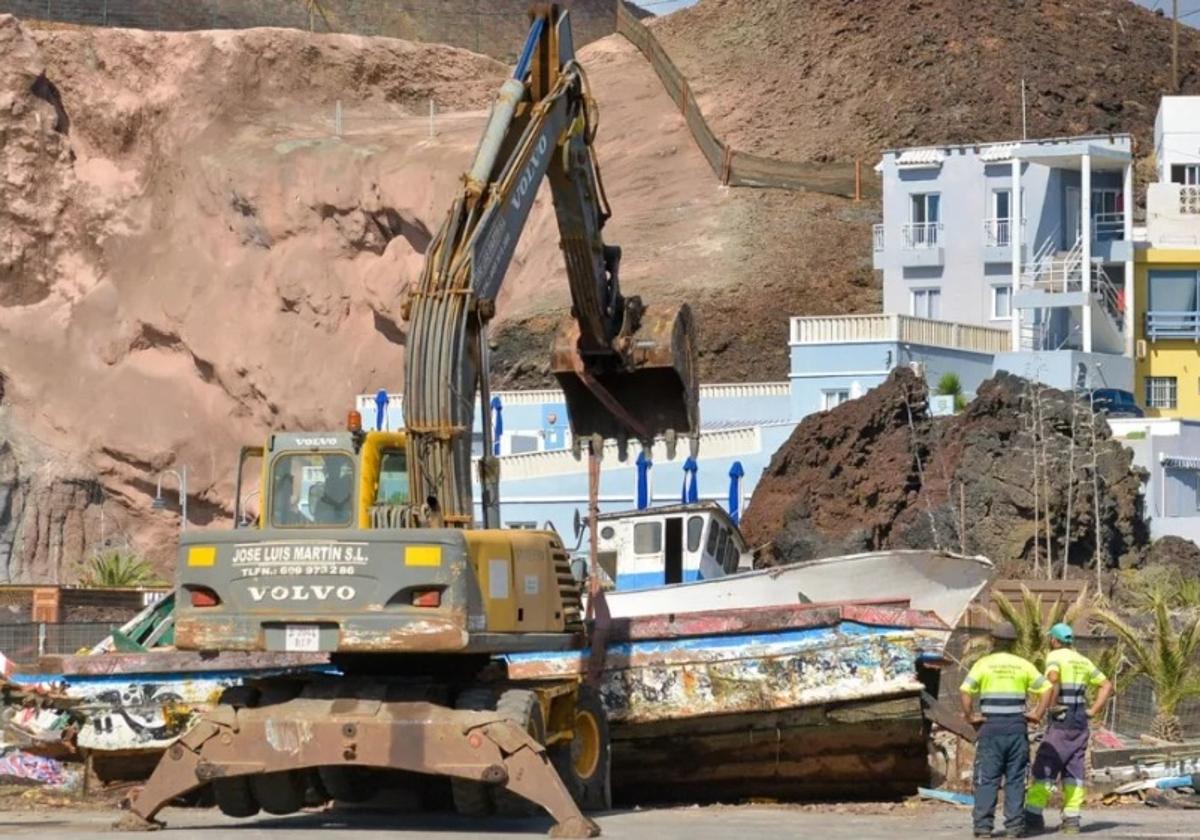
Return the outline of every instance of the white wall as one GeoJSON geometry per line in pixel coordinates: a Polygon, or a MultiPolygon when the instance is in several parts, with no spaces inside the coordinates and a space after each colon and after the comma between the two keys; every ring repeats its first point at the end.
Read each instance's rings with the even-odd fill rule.
{"type": "Polygon", "coordinates": [[[1174,164],[1200,164],[1200,96],[1168,96],[1162,98],[1155,125],[1155,147],[1158,165],[1158,180],[1163,182],[1170,181],[1170,167],[1174,164]]]}

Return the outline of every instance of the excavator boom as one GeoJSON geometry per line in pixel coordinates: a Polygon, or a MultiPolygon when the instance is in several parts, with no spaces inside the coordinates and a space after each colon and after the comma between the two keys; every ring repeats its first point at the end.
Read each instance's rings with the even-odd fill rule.
{"type": "MultiPolygon", "coordinates": [[[[629,438],[648,446],[663,436],[672,450],[678,436],[698,437],[694,328],[689,307],[650,307],[621,293],[618,274],[621,250],[604,242],[601,231],[610,214],[594,152],[596,113],[583,70],[575,59],[567,13],[552,5],[534,8],[530,32],[513,75],[500,88],[473,163],[441,229],[430,244],[420,282],[410,295],[404,407],[413,499],[426,505],[429,523],[468,527],[473,521],[470,466],[476,391],[487,386],[486,325],[495,312],[495,301],[543,178],[549,181],[572,300],[572,316],[560,329],[552,351],[552,369],[564,392],[573,437],[577,442],[596,437],[618,440],[623,452],[629,438]]],[[[488,486],[489,454],[484,453],[484,487],[488,486]]]]}

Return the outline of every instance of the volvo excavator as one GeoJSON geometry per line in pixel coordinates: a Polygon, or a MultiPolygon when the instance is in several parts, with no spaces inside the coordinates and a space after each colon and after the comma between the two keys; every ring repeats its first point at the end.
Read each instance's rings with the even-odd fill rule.
{"type": "Polygon", "coordinates": [[[540,183],[549,180],[572,299],[571,317],[554,340],[551,365],[565,395],[573,441],[597,457],[604,440],[641,443],[698,439],[694,328],[688,307],[661,309],[620,292],[620,249],[605,243],[600,232],[610,214],[593,148],[598,114],[575,56],[567,11],[545,4],[532,9],[529,33],[515,70],[494,101],[480,144],[408,302],[403,432],[365,431],[354,412],[344,431],[272,434],[263,447],[243,447],[237,473],[238,521],[244,473],[261,459],[260,508],[251,528],[183,533],[177,567],[175,641],[180,650],[277,653],[281,664],[311,656],[326,665],[236,685],[170,748],[130,807],[148,825],[170,801],[210,785],[217,804],[227,815],[285,814],[318,800],[355,798],[377,787],[375,775],[388,770],[449,777],[455,809],[472,816],[539,806],[553,817],[557,836],[596,836],[599,828],[580,811],[609,806],[607,721],[598,692],[574,678],[525,684],[507,677],[505,655],[586,646],[580,588],[557,533],[499,528],[496,463],[487,445],[479,462],[483,522],[476,521],[472,496],[472,437],[477,393],[487,399],[487,322],[540,183]]]}

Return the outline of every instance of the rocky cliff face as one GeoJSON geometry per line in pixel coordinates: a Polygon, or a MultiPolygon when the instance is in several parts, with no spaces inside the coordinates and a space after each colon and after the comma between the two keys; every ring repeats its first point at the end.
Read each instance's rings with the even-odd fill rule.
{"type": "MultiPolygon", "coordinates": [[[[980,385],[977,398],[953,418],[931,418],[924,383],[902,368],[883,385],[835,409],[806,418],[772,460],[747,509],[743,528],[753,543],[773,542],[776,563],[886,548],[940,548],[987,556],[1009,573],[1045,572],[1049,560],[1057,576],[1068,542],[1071,567],[1089,565],[1096,552],[1096,501],[1091,473],[1093,430],[1089,409],[1064,392],[1042,387],[1004,373],[980,385]],[[1047,550],[1047,517],[1051,526],[1047,550]]],[[[1132,453],[1113,439],[1103,418],[1096,418],[1094,440],[1099,491],[1100,553],[1107,565],[1135,563],[1149,540],[1140,509],[1141,473],[1132,466],[1132,453]]]]}
{"type": "Polygon", "coordinates": [[[455,111],[484,108],[504,67],[492,60],[452,48],[277,30],[182,35],[99,29],[33,33],[0,15],[0,421],[0,581],[63,580],[90,548],[124,530],[136,547],[165,562],[172,556],[177,517],[148,510],[159,470],[189,464],[192,525],[202,525],[229,514],[232,462],[238,443],[258,439],[268,427],[318,427],[343,416],[355,393],[394,379],[404,338],[398,304],[474,141],[480,115],[428,137],[427,103],[455,111]],[[334,100],[344,100],[342,137],[333,127],[334,100]]]}

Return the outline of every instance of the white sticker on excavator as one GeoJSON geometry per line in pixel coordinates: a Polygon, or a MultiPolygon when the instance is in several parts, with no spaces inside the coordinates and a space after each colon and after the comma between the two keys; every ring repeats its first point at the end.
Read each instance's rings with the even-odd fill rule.
{"type": "Polygon", "coordinates": [[[538,576],[535,574],[524,575],[524,591],[526,595],[537,595],[539,588],[538,576]]]}
{"type": "Polygon", "coordinates": [[[509,561],[505,559],[489,559],[488,564],[488,591],[491,599],[509,599],[509,561]]]}

